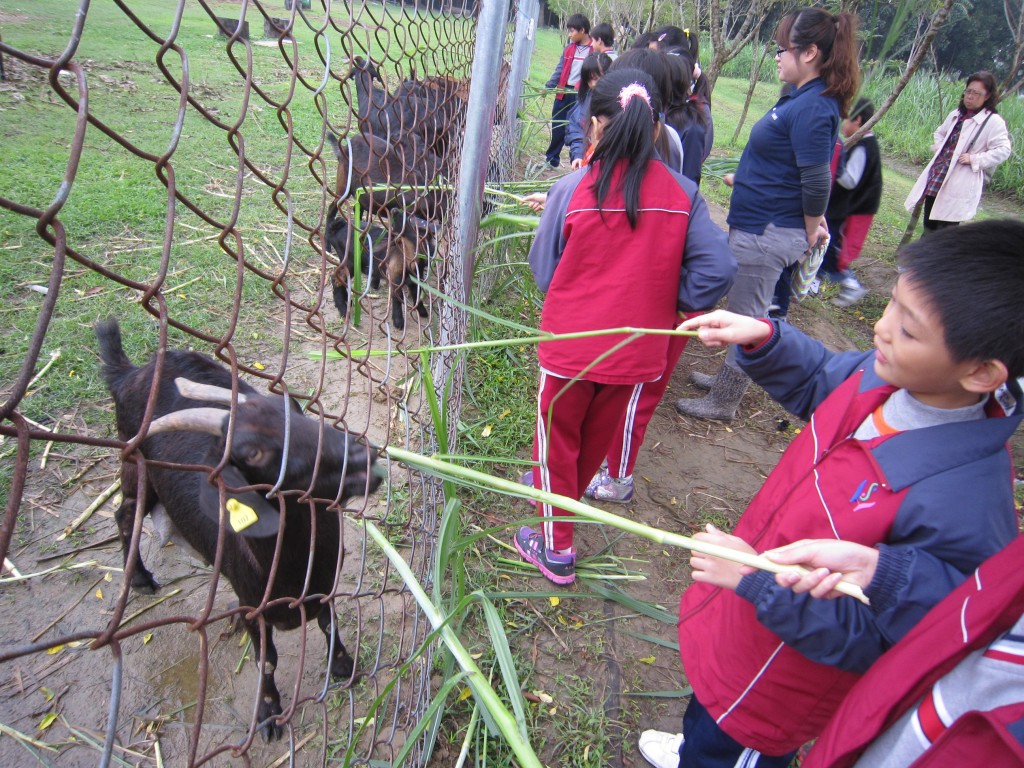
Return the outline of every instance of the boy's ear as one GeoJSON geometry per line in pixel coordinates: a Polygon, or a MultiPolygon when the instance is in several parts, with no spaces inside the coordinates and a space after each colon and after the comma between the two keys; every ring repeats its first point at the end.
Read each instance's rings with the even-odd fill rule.
{"type": "Polygon", "coordinates": [[[981,394],[994,392],[1008,380],[1008,370],[1002,361],[991,359],[976,364],[961,380],[961,384],[965,390],[981,394]]]}

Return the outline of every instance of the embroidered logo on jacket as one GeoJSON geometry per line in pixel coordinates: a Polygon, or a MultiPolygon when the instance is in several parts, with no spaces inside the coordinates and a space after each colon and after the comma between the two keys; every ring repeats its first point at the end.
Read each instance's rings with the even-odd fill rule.
{"type": "Polygon", "coordinates": [[[867,479],[863,479],[859,485],[851,498],[849,499],[850,503],[855,503],[854,512],[873,507],[875,506],[875,502],[869,500],[880,485],[876,482],[871,482],[867,479]]]}

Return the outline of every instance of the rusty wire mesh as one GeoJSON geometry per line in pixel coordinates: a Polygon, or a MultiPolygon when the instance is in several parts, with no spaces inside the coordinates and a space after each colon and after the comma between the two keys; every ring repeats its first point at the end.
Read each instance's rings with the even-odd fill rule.
{"type": "MultiPolygon", "coordinates": [[[[103,4],[57,0],[42,17],[0,7],[4,30],[0,123],[5,136],[37,141],[41,155],[0,184],[0,231],[7,261],[0,426],[6,508],[0,538],[5,563],[0,636],[0,721],[26,738],[0,738],[0,764],[22,764],[31,752],[43,764],[391,764],[433,695],[429,627],[405,588],[355,519],[377,520],[423,582],[428,582],[442,494],[438,483],[391,463],[386,486],[340,511],[331,496],[316,501],[338,517],[344,558],[329,594],[305,594],[302,616],[325,600],[334,606],[340,635],[355,658],[357,680],[332,681],[317,625],[276,634],[284,741],[263,744],[256,717],[259,651],[226,631],[230,617],[249,616],[266,633],[268,602],[235,608],[227,580],[182,546],[161,546],[172,532],[136,525],[137,552],[163,586],[154,599],[131,592],[135,563],[123,573],[112,511],[128,489],[116,487],[121,458],[147,472],[135,435],[117,435],[90,326],[112,314],[120,321],[127,353],[136,365],[177,348],[209,355],[260,392],[290,393],[322,430],[344,430],[359,438],[430,453],[435,441],[422,390],[421,359],[407,350],[464,334],[465,318],[428,294],[425,317],[414,310],[416,295],[398,282],[424,264],[421,279],[444,290],[464,276],[454,211],[477,22],[475,7],[448,2],[395,4],[285,1],[285,9],[260,2],[121,0],[103,4]],[[377,288],[353,263],[354,241],[371,268],[405,254],[404,270],[386,272],[377,288]],[[332,216],[357,235],[324,243],[332,216]],[[339,289],[352,295],[344,315],[331,302],[339,289]],[[339,163],[326,137],[338,139],[339,163]]],[[[491,176],[510,170],[516,133],[506,125],[492,148],[491,176]]],[[[268,582],[289,558],[308,564],[309,551],[282,553],[269,565],[268,582]]],[[[419,743],[410,751],[409,764],[424,763],[427,750],[419,743]]],[[[505,55],[511,56],[516,8],[512,8],[505,55]]],[[[215,471],[211,480],[222,495],[226,481],[215,471]]]]}

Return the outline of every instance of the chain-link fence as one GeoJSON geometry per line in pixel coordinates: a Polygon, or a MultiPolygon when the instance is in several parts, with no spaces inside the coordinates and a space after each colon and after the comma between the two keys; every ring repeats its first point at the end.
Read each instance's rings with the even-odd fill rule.
{"type": "Polygon", "coordinates": [[[380,457],[364,444],[433,452],[437,441],[423,385],[455,380],[444,407],[457,414],[460,371],[455,357],[421,356],[419,348],[462,340],[465,312],[439,296],[468,299],[484,181],[510,172],[518,139],[516,115],[538,4],[431,2],[342,4],[316,0],[169,3],[152,0],[57,0],[42,7],[1,5],[3,79],[0,83],[0,248],[3,252],[0,453],[6,509],[0,539],[4,565],[0,595],[0,763],[45,765],[354,764],[426,763],[430,737],[417,730],[436,686],[430,625],[360,521],[380,525],[422,583],[430,585],[437,525],[444,501],[439,483],[380,457]],[[217,408],[204,433],[159,419],[196,406],[217,408]],[[122,358],[110,324],[98,339],[93,326],[116,318],[125,356],[139,371],[122,358]],[[219,386],[217,391],[178,390],[177,376],[219,386]],[[190,349],[216,366],[180,354],[190,349]],[[231,620],[249,631],[230,635],[231,620]]]}

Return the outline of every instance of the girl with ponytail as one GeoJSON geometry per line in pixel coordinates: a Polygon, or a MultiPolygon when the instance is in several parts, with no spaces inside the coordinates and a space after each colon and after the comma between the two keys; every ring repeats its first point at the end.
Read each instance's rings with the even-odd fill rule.
{"type": "MultiPolygon", "coordinates": [[[[713,222],[693,182],[666,168],[654,146],[660,130],[661,96],[650,77],[637,69],[610,70],[593,88],[590,118],[591,136],[595,144],[590,164],[560,179],[550,190],[528,260],[538,285],[546,293],[540,328],[550,334],[582,333],[624,327],[672,330],[679,322],[681,314],[709,310],[729,288],[735,268],[724,234],[713,222]]],[[[601,463],[626,410],[645,384],[661,379],[668,364],[669,336],[648,333],[630,342],[627,334],[542,342],[537,349],[541,374],[533,458],[537,467],[522,480],[544,490],[579,500],[601,463]]],[[[540,529],[520,528],[513,541],[520,554],[556,585],[574,582],[576,557],[570,512],[546,503],[539,505],[540,529]]]]}

